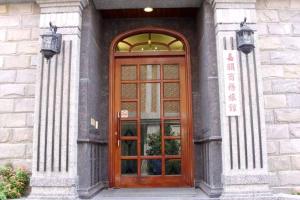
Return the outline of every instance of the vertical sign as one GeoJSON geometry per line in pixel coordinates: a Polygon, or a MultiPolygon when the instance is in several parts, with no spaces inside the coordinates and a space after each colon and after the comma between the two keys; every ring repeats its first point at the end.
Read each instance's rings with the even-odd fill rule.
{"type": "Polygon", "coordinates": [[[225,91],[224,89],[225,96],[226,116],[239,116],[240,114],[240,94],[238,69],[237,58],[237,51],[235,50],[224,50],[223,53],[224,79],[225,91]]]}

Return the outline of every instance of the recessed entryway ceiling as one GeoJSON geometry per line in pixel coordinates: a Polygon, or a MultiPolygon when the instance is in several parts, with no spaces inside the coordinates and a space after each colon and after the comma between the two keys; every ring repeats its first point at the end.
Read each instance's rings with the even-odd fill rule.
{"type": "Polygon", "coordinates": [[[191,8],[192,7],[200,7],[201,4],[203,0],[153,0],[93,0],[97,9],[127,9],[132,8],[130,9],[139,8],[144,8],[148,6],[155,8],[182,8],[187,7],[191,8]]]}

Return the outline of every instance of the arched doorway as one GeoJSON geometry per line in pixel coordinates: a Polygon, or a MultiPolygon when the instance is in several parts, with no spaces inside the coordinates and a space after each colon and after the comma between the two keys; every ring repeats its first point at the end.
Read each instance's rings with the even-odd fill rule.
{"type": "Polygon", "coordinates": [[[184,36],[176,32],[159,28],[150,27],[133,30],[117,36],[112,42],[110,52],[110,70],[109,143],[109,177],[111,187],[160,187],[193,186],[193,161],[191,97],[190,58],[189,45],[184,36]]]}

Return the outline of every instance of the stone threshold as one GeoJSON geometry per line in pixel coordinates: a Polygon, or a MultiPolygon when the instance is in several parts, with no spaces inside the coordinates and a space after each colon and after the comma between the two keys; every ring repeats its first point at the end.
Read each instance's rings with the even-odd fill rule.
{"type": "Polygon", "coordinates": [[[209,198],[204,192],[199,189],[191,188],[133,188],[127,189],[109,189],[103,190],[94,197],[93,196],[92,200],[118,200],[116,199],[125,200],[159,200],[157,199],[164,200],[211,200],[215,198],[209,198]]]}

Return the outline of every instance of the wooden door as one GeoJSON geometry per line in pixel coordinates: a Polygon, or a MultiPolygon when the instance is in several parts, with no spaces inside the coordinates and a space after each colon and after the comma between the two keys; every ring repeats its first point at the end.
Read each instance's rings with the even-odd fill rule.
{"type": "Polygon", "coordinates": [[[187,73],[184,57],[145,57],[141,58],[115,58],[114,110],[119,111],[114,113],[113,141],[112,147],[114,159],[113,175],[114,179],[113,187],[175,187],[192,185],[191,172],[191,157],[188,155],[190,142],[190,137],[188,129],[189,121],[187,113],[188,106],[187,89],[187,73]]]}

